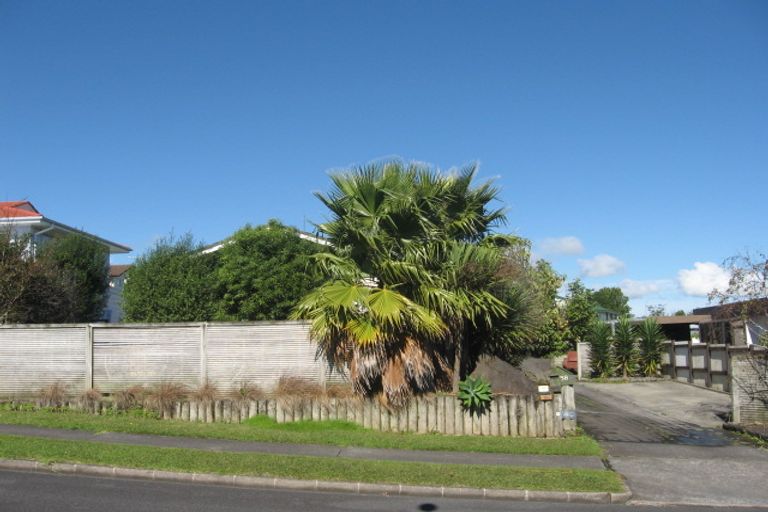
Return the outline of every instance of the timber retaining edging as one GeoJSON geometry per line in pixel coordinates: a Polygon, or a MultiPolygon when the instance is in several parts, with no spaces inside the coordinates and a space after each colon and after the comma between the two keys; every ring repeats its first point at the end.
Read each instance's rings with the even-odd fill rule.
{"type": "Polygon", "coordinates": [[[398,496],[421,496],[455,498],[476,498],[523,501],[540,501],[601,504],[625,503],[633,496],[625,484],[623,492],[600,492],[537,491],[531,490],[446,487],[314,480],[301,480],[280,478],[177,472],[81,464],[61,463],[46,464],[28,460],[0,459],[0,469],[63,474],[76,474],[88,476],[135,479],[203,484],[247,488],[264,488],[307,491],[340,492],[359,494],[372,494],[398,496]]]}
{"type": "MultiPolygon", "coordinates": [[[[537,395],[496,395],[488,409],[481,415],[472,414],[463,408],[455,396],[441,395],[413,398],[403,409],[390,409],[375,400],[327,399],[283,400],[279,399],[245,400],[178,401],[165,408],[161,418],[204,423],[240,423],[258,415],[265,415],[279,422],[341,420],[352,422],[369,429],[388,432],[437,433],[449,435],[467,435],[554,438],[561,437],[576,430],[576,421],[563,415],[563,411],[575,411],[575,394],[572,386],[563,386],[562,393],[555,393],[549,401],[540,400],[537,395]]],[[[103,401],[84,407],[71,402],[67,407],[80,409],[96,414],[110,414],[114,406],[111,402],[103,401]]]]}

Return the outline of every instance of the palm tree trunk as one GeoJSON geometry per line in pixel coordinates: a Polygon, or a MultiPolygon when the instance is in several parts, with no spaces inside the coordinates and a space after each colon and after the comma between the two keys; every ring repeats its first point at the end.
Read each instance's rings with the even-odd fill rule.
{"type": "Polygon", "coordinates": [[[453,370],[452,383],[452,389],[453,393],[457,394],[459,390],[459,384],[461,380],[462,351],[461,345],[457,343],[455,347],[454,366],[453,370]]]}
{"type": "Polygon", "coordinates": [[[462,366],[464,362],[465,353],[465,349],[463,341],[463,337],[457,329],[452,329],[448,336],[448,342],[454,346],[454,360],[452,382],[452,392],[457,394],[459,390],[459,384],[462,379],[462,366]]]}

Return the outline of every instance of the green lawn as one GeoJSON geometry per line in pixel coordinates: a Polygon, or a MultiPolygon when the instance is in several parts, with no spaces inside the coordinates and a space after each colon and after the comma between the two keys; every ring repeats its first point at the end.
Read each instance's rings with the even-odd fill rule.
{"type": "Polygon", "coordinates": [[[435,434],[392,433],[369,430],[352,423],[340,421],[302,422],[279,424],[266,417],[258,416],[242,424],[200,423],[172,420],[160,420],[132,415],[115,415],[99,416],[76,411],[56,412],[44,410],[40,411],[13,411],[0,409],[0,423],[56,428],[84,430],[92,432],[115,432],[254,441],[380,448],[505,453],[511,454],[600,456],[603,452],[594,440],[584,435],[576,435],[560,439],[547,439],[469,436],[450,436],[435,434]]]}
{"type": "Polygon", "coordinates": [[[325,480],[462,487],[569,491],[618,492],[623,490],[620,478],[615,472],[605,470],[532,468],[505,466],[486,466],[385,461],[243,453],[215,452],[173,448],[164,448],[43,439],[15,436],[0,436],[0,458],[35,460],[47,463],[64,462],[188,472],[277,477],[314,480],[325,480]]]}

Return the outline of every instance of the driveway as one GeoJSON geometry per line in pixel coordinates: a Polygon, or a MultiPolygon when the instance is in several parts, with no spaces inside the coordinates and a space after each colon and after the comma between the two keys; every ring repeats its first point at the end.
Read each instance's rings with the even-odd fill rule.
{"type": "Polygon", "coordinates": [[[621,384],[579,384],[575,390],[579,423],[585,431],[597,439],[607,452],[609,464],[625,477],[634,495],[633,503],[694,504],[728,506],[768,506],[768,487],[764,481],[768,470],[768,451],[741,442],[738,436],[722,430],[720,416],[730,410],[730,395],[669,381],[656,382],[621,384]]]}

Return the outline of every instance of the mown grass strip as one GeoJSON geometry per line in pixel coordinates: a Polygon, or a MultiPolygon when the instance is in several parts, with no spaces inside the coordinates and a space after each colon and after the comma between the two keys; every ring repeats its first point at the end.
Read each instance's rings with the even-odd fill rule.
{"type": "Polygon", "coordinates": [[[187,449],[151,447],[54,440],[16,436],[0,436],[0,458],[35,460],[46,463],[63,462],[185,472],[276,477],[311,480],[323,480],[459,487],[569,491],[576,492],[620,492],[623,488],[617,473],[605,470],[467,465],[361,460],[336,458],[200,451],[187,449]]]}
{"type": "Polygon", "coordinates": [[[56,412],[43,410],[39,411],[20,411],[0,410],[0,423],[81,430],[93,432],[112,432],[269,442],[331,445],[345,447],[385,448],[421,450],[543,455],[600,456],[602,451],[598,444],[588,436],[580,435],[557,439],[462,436],[451,436],[436,434],[416,434],[381,432],[363,428],[355,424],[343,421],[301,422],[280,424],[265,416],[257,416],[242,424],[200,423],[172,420],[160,420],[127,414],[99,416],[75,411],[56,412]]]}

